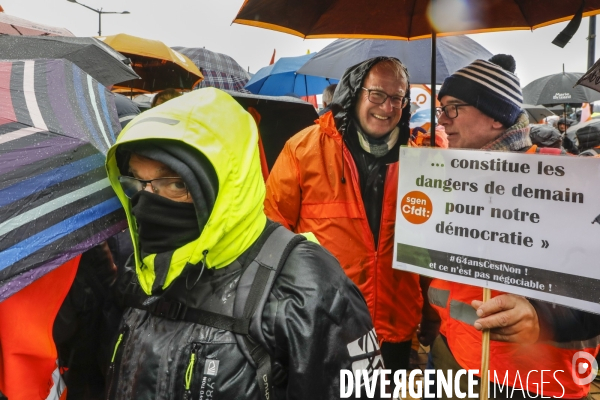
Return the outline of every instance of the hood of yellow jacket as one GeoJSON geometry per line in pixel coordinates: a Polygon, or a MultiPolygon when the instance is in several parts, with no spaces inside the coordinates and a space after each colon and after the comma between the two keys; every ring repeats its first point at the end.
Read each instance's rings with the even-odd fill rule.
{"type": "Polygon", "coordinates": [[[203,261],[203,253],[206,254],[206,268],[222,268],[230,264],[255,242],[265,228],[266,218],[263,209],[265,186],[261,171],[258,144],[258,131],[252,116],[247,112],[228,94],[215,88],[202,88],[168,101],[139,115],[124,128],[116,142],[108,151],[106,165],[109,179],[126,212],[134,246],[136,270],[141,285],[146,294],[151,294],[156,276],[154,262],[156,254],[141,256],[136,221],[131,211],[132,207],[119,182],[120,172],[117,161],[117,150],[121,145],[158,139],[179,141],[202,153],[210,162],[216,172],[219,187],[214,206],[206,224],[197,239],[174,250],[163,287],[164,290],[180,275],[188,264],[197,265],[203,261]]]}

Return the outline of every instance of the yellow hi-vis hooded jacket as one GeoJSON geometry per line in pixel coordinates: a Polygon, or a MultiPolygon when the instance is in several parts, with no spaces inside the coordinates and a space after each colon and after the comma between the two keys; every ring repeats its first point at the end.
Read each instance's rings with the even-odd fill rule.
{"type": "Polygon", "coordinates": [[[258,132],[253,118],[230,96],[224,92],[213,88],[206,88],[186,94],[141,114],[129,123],[108,152],[106,164],[109,179],[126,212],[135,251],[135,264],[139,281],[145,293],[150,294],[156,275],[154,261],[156,253],[141,259],[135,218],[132,214],[130,201],[124,193],[118,179],[120,174],[116,157],[117,148],[126,143],[140,142],[153,139],[173,140],[185,143],[205,155],[212,164],[217,174],[219,187],[213,210],[199,237],[176,250],[173,255],[163,288],[168,287],[180,274],[188,263],[195,265],[203,260],[203,252],[207,251],[206,262],[208,268],[220,268],[230,264],[256,241],[265,227],[266,219],[263,210],[265,187],[261,173],[258,145],[258,132]]]}

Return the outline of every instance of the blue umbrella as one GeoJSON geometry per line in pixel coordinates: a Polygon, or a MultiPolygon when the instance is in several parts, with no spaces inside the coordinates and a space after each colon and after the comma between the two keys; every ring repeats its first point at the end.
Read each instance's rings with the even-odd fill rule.
{"type": "Polygon", "coordinates": [[[296,57],[283,57],[273,64],[260,69],[248,82],[244,88],[255,94],[278,96],[288,95],[292,93],[298,96],[305,96],[321,94],[328,85],[338,82],[338,79],[330,79],[319,77],[303,75],[296,72],[301,67],[317,53],[313,53],[302,56],[296,57]]]}
{"type": "MultiPolygon", "coordinates": [[[[381,56],[389,56],[398,58],[405,64],[409,71],[411,83],[420,84],[431,84],[431,67],[430,63],[431,51],[431,39],[427,39],[411,41],[391,40],[356,39],[338,39],[319,51],[317,55],[299,69],[297,73],[339,79],[347,68],[374,57],[381,56]]],[[[446,77],[477,59],[489,59],[492,55],[489,51],[475,41],[465,36],[438,37],[436,49],[436,83],[441,85],[446,77]]]]}

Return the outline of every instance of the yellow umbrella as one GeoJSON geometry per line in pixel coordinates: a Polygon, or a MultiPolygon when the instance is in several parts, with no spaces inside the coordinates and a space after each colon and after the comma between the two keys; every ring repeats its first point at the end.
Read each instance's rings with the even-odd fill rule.
{"type": "Polygon", "coordinates": [[[141,78],[116,84],[114,89],[128,89],[133,92],[153,93],[169,88],[184,90],[190,90],[203,79],[203,75],[194,63],[186,56],[170,48],[161,41],[141,38],[125,34],[119,34],[111,36],[100,36],[99,39],[132,60],[131,66],[141,78]]]}

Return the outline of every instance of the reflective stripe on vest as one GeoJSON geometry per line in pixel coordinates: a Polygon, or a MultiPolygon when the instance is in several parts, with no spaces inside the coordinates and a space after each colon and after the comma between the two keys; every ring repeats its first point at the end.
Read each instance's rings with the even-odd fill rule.
{"type": "Polygon", "coordinates": [[[479,318],[476,313],[476,310],[469,304],[455,300],[451,300],[450,305],[450,317],[454,319],[458,320],[467,324],[473,326],[474,322],[479,318]]]}
{"type": "Polygon", "coordinates": [[[448,299],[450,294],[449,290],[440,289],[430,286],[428,289],[428,296],[429,302],[433,305],[443,308],[447,306],[448,299]]]}
{"type": "Polygon", "coordinates": [[[48,395],[45,400],[63,400],[66,396],[66,386],[62,378],[58,364],[53,372],[51,378],[51,383],[52,385],[49,391],[48,395]]]}
{"type": "MultiPolygon", "coordinates": [[[[475,309],[471,305],[455,300],[451,300],[449,309],[451,318],[464,322],[470,325],[473,325],[474,321],[478,319],[475,309]]],[[[428,290],[428,296],[430,304],[443,308],[447,307],[450,294],[449,290],[440,289],[430,286],[428,290]]]]}

